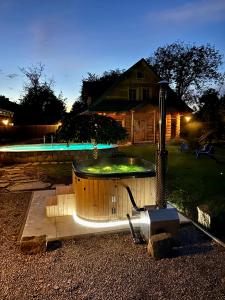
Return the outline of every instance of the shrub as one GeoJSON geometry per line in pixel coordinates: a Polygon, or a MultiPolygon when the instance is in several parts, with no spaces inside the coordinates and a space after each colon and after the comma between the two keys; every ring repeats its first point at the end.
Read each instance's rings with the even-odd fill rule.
{"type": "Polygon", "coordinates": [[[95,114],[89,115],[83,115],[71,116],[66,119],[56,133],[57,140],[69,142],[73,141],[74,142],[91,142],[91,140],[95,140],[96,143],[115,143],[119,141],[125,140],[127,138],[127,134],[126,129],[122,127],[119,123],[112,118],[95,114]]]}
{"type": "Polygon", "coordinates": [[[187,216],[191,218],[192,220],[196,220],[196,215],[197,211],[196,209],[197,205],[196,201],[192,198],[191,194],[184,190],[180,189],[179,190],[175,190],[171,192],[168,198],[169,201],[176,206],[178,210],[182,212],[187,216]]]}

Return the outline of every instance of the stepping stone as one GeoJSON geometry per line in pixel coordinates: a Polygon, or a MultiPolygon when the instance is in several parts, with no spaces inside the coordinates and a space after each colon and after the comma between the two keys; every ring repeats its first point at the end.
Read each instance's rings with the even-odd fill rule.
{"type": "Polygon", "coordinates": [[[20,243],[20,249],[23,254],[30,254],[28,255],[44,252],[46,251],[47,244],[46,239],[46,235],[41,235],[43,236],[35,236],[27,237],[23,237],[20,243]]]}
{"type": "Polygon", "coordinates": [[[172,249],[172,235],[169,233],[162,233],[158,234],[152,235],[150,239],[147,247],[147,251],[149,255],[150,255],[156,260],[164,258],[168,258],[170,256],[172,249]]]}
{"type": "Polygon", "coordinates": [[[23,168],[8,168],[10,169],[6,169],[4,170],[8,172],[15,173],[22,172],[23,170],[23,168]]]}
{"type": "Polygon", "coordinates": [[[26,183],[35,182],[39,179],[24,179],[26,180],[22,179],[20,180],[15,180],[14,182],[15,184],[20,183],[26,183]]]}
{"type": "Polygon", "coordinates": [[[9,184],[8,182],[1,182],[0,184],[0,188],[4,188],[10,185],[9,184]]]}
{"type": "Polygon", "coordinates": [[[29,180],[29,177],[27,176],[12,176],[14,177],[10,176],[9,179],[12,180],[16,181],[20,181],[24,180],[22,181],[26,180],[24,181],[29,180]]]}
{"type": "Polygon", "coordinates": [[[6,172],[6,175],[13,178],[14,177],[18,177],[23,175],[25,173],[22,172],[18,173],[20,172],[13,173],[15,172],[6,172]]]}
{"type": "Polygon", "coordinates": [[[8,181],[8,177],[7,179],[3,179],[2,181],[0,178],[0,183],[7,183],[8,181]]]}
{"type": "Polygon", "coordinates": [[[36,182],[31,182],[21,183],[15,184],[9,187],[8,190],[11,191],[17,191],[30,190],[34,190],[45,189],[51,186],[51,183],[47,183],[40,181],[34,181],[36,182]]]}

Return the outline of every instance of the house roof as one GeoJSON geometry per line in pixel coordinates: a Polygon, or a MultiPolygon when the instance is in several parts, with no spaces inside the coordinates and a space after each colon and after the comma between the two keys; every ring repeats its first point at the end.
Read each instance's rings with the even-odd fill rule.
{"type": "MultiPolygon", "coordinates": [[[[130,73],[138,67],[138,65],[143,64],[147,66],[154,74],[159,82],[162,79],[152,68],[147,62],[146,60],[142,58],[130,68],[115,79],[112,80],[108,80],[107,84],[100,82],[84,82],[86,91],[91,95],[94,101],[88,110],[91,112],[124,112],[132,110],[137,110],[142,107],[149,104],[156,106],[158,106],[158,99],[151,99],[151,103],[142,101],[134,101],[118,99],[106,99],[107,95],[117,86],[117,84],[128,77],[130,73]]],[[[181,112],[192,112],[192,110],[185,102],[178,98],[175,92],[169,87],[167,94],[167,111],[174,112],[178,111],[181,112]]]]}
{"type": "Polygon", "coordinates": [[[83,81],[84,98],[85,97],[86,99],[89,95],[90,96],[92,97],[92,101],[94,101],[99,98],[102,94],[112,86],[115,81],[115,79],[109,79],[105,81],[83,81]]]}
{"type": "Polygon", "coordinates": [[[108,101],[110,100],[103,100],[90,108],[89,110],[93,112],[124,112],[129,111],[133,109],[141,104],[140,101],[131,101],[127,100],[127,101],[120,99],[115,99],[115,100],[108,101]]]}
{"type": "Polygon", "coordinates": [[[0,108],[0,116],[3,117],[13,117],[14,113],[14,112],[4,109],[0,108]]]}

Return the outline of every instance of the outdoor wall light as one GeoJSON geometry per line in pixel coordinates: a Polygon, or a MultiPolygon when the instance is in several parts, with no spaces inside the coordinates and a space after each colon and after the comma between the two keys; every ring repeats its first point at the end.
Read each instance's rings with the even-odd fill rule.
{"type": "Polygon", "coordinates": [[[2,122],[6,127],[9,123],[9,120],[7,119],[3,119],[2,122]]]}
{"type": "Polygon", "coordinates": [[[191,119],[191,116],[185,116],[186,123],[187,121],[188,123],[191,119]]]}

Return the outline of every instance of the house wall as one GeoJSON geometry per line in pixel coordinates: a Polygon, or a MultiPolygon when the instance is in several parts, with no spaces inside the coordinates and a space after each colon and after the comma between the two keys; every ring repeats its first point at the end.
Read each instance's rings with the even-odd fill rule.
{"type": "MultiPolygon", "coordinates": [[[[148,142],[155,143],[159,140],[159,114],[154,110],[151,111],[143,112],[133,112],[133,133],[132,130],[132,113],[116,114],[106,114],[109,116],[120,122],[121,125],[126,128],[129,136],[128,140],[132,143],[148,142]]],[[[169,141],[170,139],[179,138],[180,136],[180,113],[168,113],[166,116],[166,141],[169,141]],[[174,126],[175,130],[171,127],[174,126]]]]}

